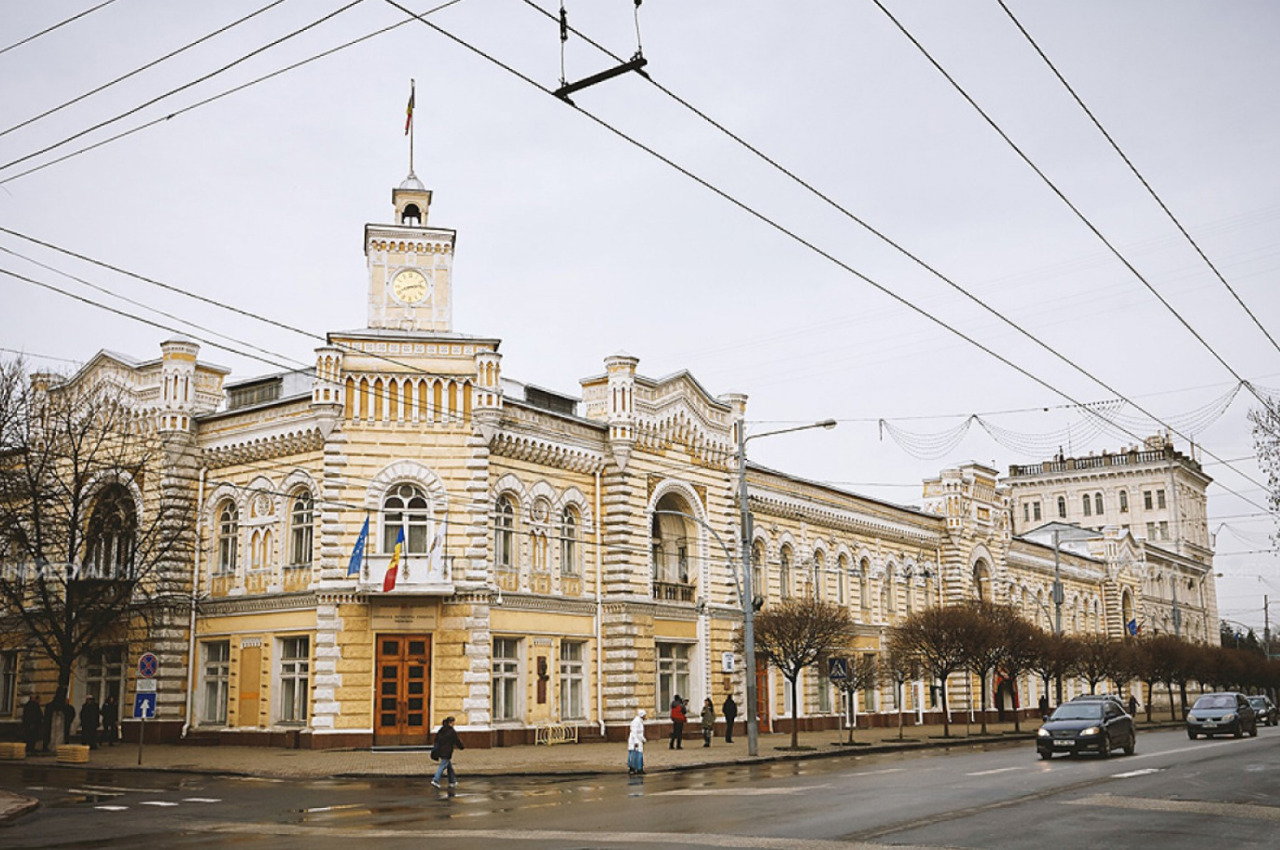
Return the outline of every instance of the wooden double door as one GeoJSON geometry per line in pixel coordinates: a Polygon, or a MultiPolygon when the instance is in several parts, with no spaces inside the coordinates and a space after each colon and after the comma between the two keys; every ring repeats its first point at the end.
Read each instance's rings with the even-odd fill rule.
{"type": "Polygon", "coordinates": [[[374,746],[426,746],[430,733],[430,657],[431,641],[429,635],[378,635],[377,640],[374,746]]]}

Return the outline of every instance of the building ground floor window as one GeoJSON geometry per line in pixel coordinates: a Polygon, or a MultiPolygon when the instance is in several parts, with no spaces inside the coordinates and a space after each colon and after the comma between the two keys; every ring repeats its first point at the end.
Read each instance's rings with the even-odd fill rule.
{"type": "Polygon", "coordinates": [[[681,643],[668,643],[658,642],[654,648],[657,659],[657,678],[656,689],[658,717],[665,717],[675,696],[681,696],[690,700],[690,645],[681,643]]]}

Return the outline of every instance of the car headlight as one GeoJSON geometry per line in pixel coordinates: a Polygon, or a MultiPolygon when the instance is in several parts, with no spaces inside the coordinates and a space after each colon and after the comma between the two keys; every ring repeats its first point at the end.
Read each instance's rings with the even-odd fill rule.
{"type": "Polygon", "coordinates": [[[1091,736],[1101,734],[1101,728],[1098,726],[1092,726],[1087,728],[1086,728],[1079,733],[1080,736],[1091,736]]]}
{"type": "Polygon", "coordinates": [[[1236,719],[1236,713],[1230,713],[1225,715],[1221,718],[1222,722],[1230,722],[1236,719]]]}
{"type": "Polygon", "coordinates": [[[1199,722],[1200,718],[1199,718],[1192,714],[1189,714],[1187,718],[1188,722],[1199,722]]]}
{"type": "Polygon", "coordinates": [[[1052,737],[1052,734],[1047,729],[1043,728],[1038,729],[1037,734],[1038,737],[1045,738],[1052,737]]]}

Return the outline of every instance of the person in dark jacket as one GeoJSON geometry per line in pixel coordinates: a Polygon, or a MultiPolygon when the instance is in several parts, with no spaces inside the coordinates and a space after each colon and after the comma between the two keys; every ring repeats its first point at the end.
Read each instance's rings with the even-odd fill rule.
{"type": "Polygon", "coordinates": [[[43,723],[43,712],[40,705],[39,695],[31,694],[23,709],[22,725],[27,754],[30,755],[35,753],[37,744],[40,740],[43,723]]]}
{"type": "Polygon", "coordinates": [[[100,716],[100,710],[96,698],[93,694],[89,694],[82,705],[80,713],[81,735],[81,742],[87,745],[92,749],[96,749],[98,743],[100,716]]]}
{"type": "Polygon", "coordinates": [[[119,706],[115,694],[110,694],[101,707],[102,741],[114,746],[118,739],[119,706]]]}
{"type": "Polygon", "coordinates": [[[733,739],[733,728],[735,720],[738,714],[738,707],[731,693],[726,698],[722,706],[722,713],[725,719],[725,739],[726,743],[732,743],[733,739]]]}
{"type": "Polygon", "coordinates": [[[435,742],[431,753],[439,757],[439,765],[431,782],[433,786],[440,788],[440,781],[447,771],[449,787],[456,787],[458,783],[452,762],[453,754],[455,749],[466,749],[454,728],[455,719],[453,716],[447,716],[436,734],[435,742]]]}
{"type": "Polygon", "coordinates": [[[682,749],[683,728],[687,720],[687,716],[684,702],[680,696],[676,695],[671,703],[670,717],[672,721],[672,730],[668,749],[682,749]]]}

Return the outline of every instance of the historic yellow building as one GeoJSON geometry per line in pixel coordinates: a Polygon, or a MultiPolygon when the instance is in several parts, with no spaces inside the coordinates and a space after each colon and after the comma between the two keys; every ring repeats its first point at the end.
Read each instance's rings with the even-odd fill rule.
{"type": "MultiPolygon", "coordinates": [[[[421,744],[447,714],[473,746],[532,742],[539,727],[563,723],[581,736],[622,736],[637,707],[661,724],[673,696],[743,699],[746,674],[739,649],[742,611],[731,559],[738,558],[737,431],[746,415],[746,395],[713,395],[686,372],[649,379],[629,354],[610,355],[574,396],[508,380],[497,339],[454,332],[452,306],[454,232],[428,224],[431,195],[412,175],[392,193],[394,224],[366,226],[368,316],[365,328],[329,333],[312,369],[232,382],[188,341],[166,341],[159,360],[144,363],[104,351],[70,380],[90,382],[112,375],[167,434],[196,508],[196,549],[189,571],[194,611],[131,645],[105,648],[84,664],[72,691],[114,692],[133,705],[133,660],[146,649],[159,655],[158,721],[166,735],[314,747],[421,744]]],[[[1012,506],[993,469],[968,463],[925,483],[921,508],[898,506],[756,466],[748,466],[755,588],[769,602],[807,593],[849,607],[862,652],[877,653],[891,624],[919,608],[978,597],[1011,602],[1048,627],[1055,567],[1064,582],[1064,630],[1118,635],[1152,597],[1152,565],[1139,542],[1116,528],[1068,545],[1014,535],[1012,506]]],[[[845,711],[837,691],[816,672],[801,679],[800,723],[835,727],[845,711]]],[[[783,678],[762,669],[760,714],[766,727],[789,724],[783,678]]],[[[924,683],[914,683],[902,706],[925,720],[939,710],[924,683]]],[[[857,711],[883,714],[900,708],[888,688],[858,695],[857,711]]],[[[4,657],[20,686],[45,680],[15,652],[4,657]]],[[[1199,625],[1217,623],[1211,593],[1186,615],[1199,625]]],[[[1035,703],[1034,681],[1018,688],[1023,706],[1035,703]]],[[[952,707],[966,707],[966,690],[952,686],[952,707]]]]}

